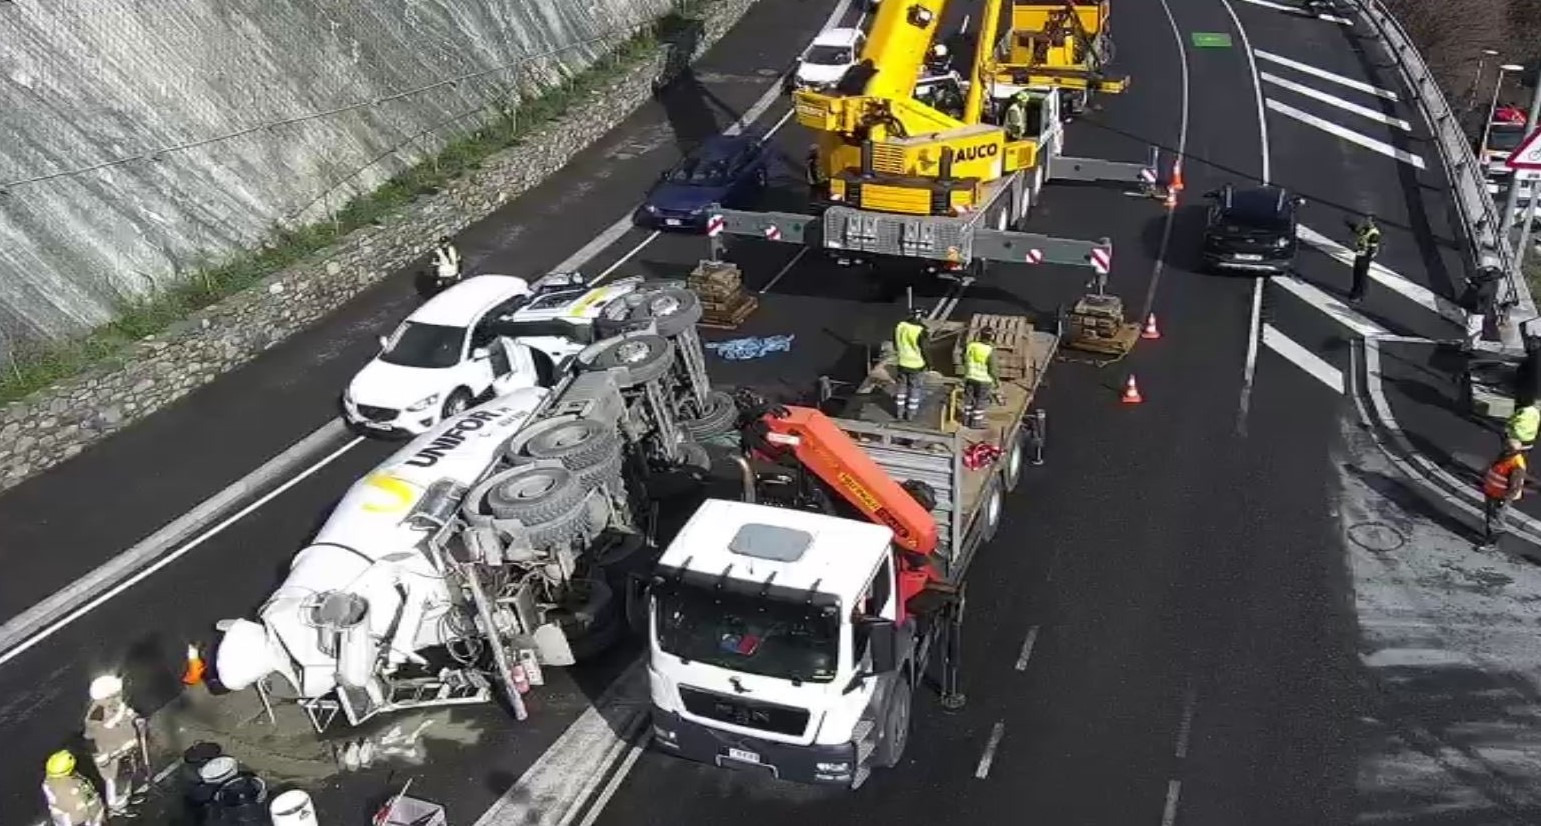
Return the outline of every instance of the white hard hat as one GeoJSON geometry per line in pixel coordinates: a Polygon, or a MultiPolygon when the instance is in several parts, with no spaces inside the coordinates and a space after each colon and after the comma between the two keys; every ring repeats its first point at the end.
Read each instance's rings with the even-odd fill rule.
{"type": "Polygon", "coordinates": [[[121,694],[123,689],[123,681],[115,675],[105,675],[96,678],[90,683],[89,693],[92,700],[104,700],[121,694]]]}
{"type": "Polygon", "coordinates": [[[942,44],[936,44],[933,48],[933,53],[938,56],[945,56],[948,54],[948,50],[946,46],[942,44]]]}

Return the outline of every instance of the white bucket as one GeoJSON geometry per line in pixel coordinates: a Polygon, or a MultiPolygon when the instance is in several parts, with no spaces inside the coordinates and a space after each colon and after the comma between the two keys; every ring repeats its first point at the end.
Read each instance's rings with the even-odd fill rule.
{"type": "Polygon", "coordinates": [[[303,790],[289,790],[275,797],[270,804],[270,813],[273,826],[319,826],[314,806],[310,797],[303,790]]]}

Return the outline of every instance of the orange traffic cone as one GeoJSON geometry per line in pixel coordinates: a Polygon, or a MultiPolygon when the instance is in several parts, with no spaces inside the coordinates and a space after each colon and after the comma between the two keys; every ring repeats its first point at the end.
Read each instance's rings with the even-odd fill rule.
{"type": "Polygon", "coordinates": [[[182,679],[183,685],[192,686],[201,684],[204,680],[206,665],[197,646],[190,644],[187,648],[185,669],[182,679]]]}
{"type": "Polygon", "coordinates": [[[1132,373],[1128,379],[1124,390],[1121,397],[1121,402],[1125,404],[1139,404],[1144,401],[1137,386],[1136,379],[1132,373]]]}
{"type": "Polygon", "coordinates": [[[1150,313],[1141,334],[1141,339],[1152,340],[1156,340],[1161,338],[1154,313],[1150,313]]]}
{"type": "Polygon", "coordinates": [[[1178,201],[1178,195],[1184,188],[1181,157],[1173,163],[1171,179],[1167,187],[1165,202],[1166,208],[1171,209],[1176,208],[1178,201]]]}

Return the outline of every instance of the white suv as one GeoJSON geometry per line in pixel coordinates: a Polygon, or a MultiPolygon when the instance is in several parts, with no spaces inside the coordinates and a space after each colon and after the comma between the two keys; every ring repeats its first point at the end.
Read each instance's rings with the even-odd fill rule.
{"type": "Polygon", "coordinates": [[[820,90],[832,88],[858,60],[865,42],[865,34],[858,28],[832,28],[820,32],[799,58],[797,67],[792,77],[792,85],[796,88],[820,90]]]}

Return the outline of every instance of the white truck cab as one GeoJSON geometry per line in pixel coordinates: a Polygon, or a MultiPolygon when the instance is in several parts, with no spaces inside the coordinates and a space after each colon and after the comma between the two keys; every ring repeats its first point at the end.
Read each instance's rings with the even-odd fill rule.
{"type": "Polygon", "coordinates": [[[666,752],[709,764],[755,771],[798,782],[856,786],[865,778],[869,765],[894,765],[907,738],[912,676],[901,669],[905,634],[895,634],[899,614],[891,530],[878,524],[742,502],[707,500],[680,531],[658,562],[651,590],[649,672],[655,745],[666,752]]]}

